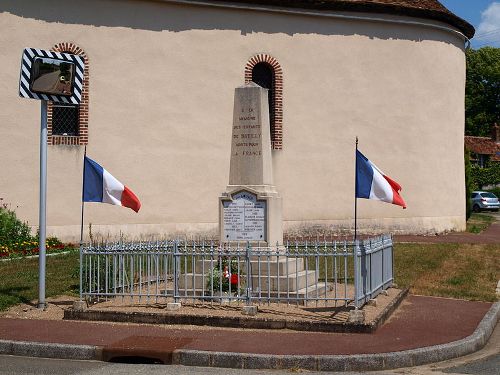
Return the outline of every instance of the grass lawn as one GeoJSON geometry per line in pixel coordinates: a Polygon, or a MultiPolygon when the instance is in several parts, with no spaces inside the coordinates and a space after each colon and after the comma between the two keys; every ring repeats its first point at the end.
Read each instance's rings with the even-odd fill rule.
{"type": "MultiPolygon", "coordinates": [[[[14,260],[0,262],[0,311],[6,310],[9,306],[21,303],[27,303],[38,298],[38,258],[29,258],[27,259],[19,258],[14,260]]],[[[72,253],[46,257],[46,297],[68,294],[77,294],[79,281],[78,271],[79,255],[78,251],[70,252],[72,253]]]]}
{"type": "Polygon", "coordinates": [[[500,245],[440,244],[399,244],[395,244],[395,280],[399,287],[411,286],[411,292],[416,294],[448,297],[471,300],[496,301],[495,289],[500,276],[500,245]]]}
{"type": "MultiPolygon", "coordinates": [[[[496,300],[495,290],[497,282],[500,278],[500,245],[437,244],[399,244],[395,244],[395,280],[399,287],[411,286],[411,291],[416,294],[449,297],[473,300],[492,301],[496,300]]],[[[0,262],[0,311],[5,310],[11,305],[29,302],[38,298],[38,258],[16,259],[10,261],[0,262]]],[[[79,255],[77,250],[69,254],[47,257],[46,297],[65,294],[77,295],[79,279],[78,272],[79,255]]]]}
{"type": "Polygon", "coordinates": [[[485,214],[472,213],[466,224],[466,231],[472,233],[476,233],[476,234],[481,232],[490,226],[496,220],[493,216],[485,214]]]}

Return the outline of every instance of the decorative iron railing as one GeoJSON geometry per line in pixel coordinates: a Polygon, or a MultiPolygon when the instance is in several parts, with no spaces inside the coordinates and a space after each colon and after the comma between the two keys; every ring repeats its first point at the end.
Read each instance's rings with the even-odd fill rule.
{"type": "Polygon", "coordinates": [[[273,247],[253,247],[249,244],[221,245],[213,242],[163,241],[102,243],[82,246],[80,252],[80,297],[92,299],[127,298],[134,302],[158,303],[170,301],[216,302],[239,301],[247,304],[272,302],[306,304],[310,302],[360,307],[367,301],[392,285],[393,279],[393,249],[391,236],[383,236],[361,241],[339,241],[295,242],[273,247]]]}

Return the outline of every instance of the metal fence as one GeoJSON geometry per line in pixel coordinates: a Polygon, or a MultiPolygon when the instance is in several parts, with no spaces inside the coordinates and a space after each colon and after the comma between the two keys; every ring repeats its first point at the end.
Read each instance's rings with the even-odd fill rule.
{"type": "Polygon", "coordinates": [[[132,302],[159,303],[170,301],[187,301],[209,303],[222,303],[236,301],[248,304],[273,302],[303,304],[312,302],[325,304],[346,305],[353,304],[358,307],[392,285],[393,277],[392,239],[388,235],[361,241],[338,241],[296,242],[274,247],[252,247],[248,243],[229,247],[212,242],[158,241],[123,243],[105,243],[82,246],[80,253],[80,298],[94,299],[127,298],[132,302]]]}

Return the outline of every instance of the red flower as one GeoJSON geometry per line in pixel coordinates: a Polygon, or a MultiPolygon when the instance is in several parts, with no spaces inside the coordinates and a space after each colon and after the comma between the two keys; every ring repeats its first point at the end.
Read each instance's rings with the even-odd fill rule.
{"type": "Polygon", "coordinates": [[[238,280],[239,280],[238,274],[233,273],[232,275],[231,273],[230,281],[232,285],[236,285],[238,284],[238,280]]]}

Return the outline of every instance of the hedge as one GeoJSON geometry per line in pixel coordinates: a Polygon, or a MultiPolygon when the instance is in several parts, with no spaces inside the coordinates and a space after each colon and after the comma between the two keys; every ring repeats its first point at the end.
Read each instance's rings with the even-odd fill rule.
{"type": "Polygon", "coordinates": [[[471,177],[472,183],[475,189],[480,189],[486,185],[493,185],[500,184],[500,165],[499,161],[494,163],[491,163],[491,165],[485,168],[480,168],[479,166],[475,165],[471,167],[471,177]]]}

